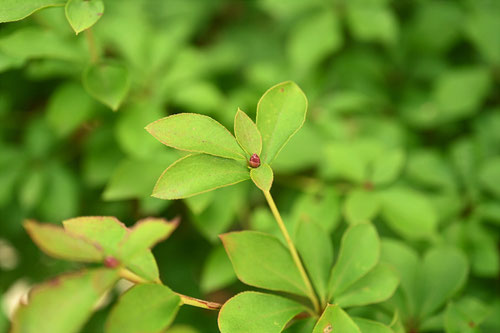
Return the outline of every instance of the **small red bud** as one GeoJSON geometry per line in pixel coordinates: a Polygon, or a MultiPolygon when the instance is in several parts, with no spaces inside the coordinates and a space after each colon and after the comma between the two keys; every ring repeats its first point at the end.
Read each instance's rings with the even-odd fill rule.
{"type": "Polygon", "coordinates": [[[259,167],[261,162],[260,161],[260,157],[256,154],[254,154],[250,157],[249,162],[250,167],[255,168],[259,167]]]}
{"type": "Polygon", "coordinates": [[[109,256],[104,259],[104,265],[109,268],[116,268],[120,263],[115,257],[109,256]]]}

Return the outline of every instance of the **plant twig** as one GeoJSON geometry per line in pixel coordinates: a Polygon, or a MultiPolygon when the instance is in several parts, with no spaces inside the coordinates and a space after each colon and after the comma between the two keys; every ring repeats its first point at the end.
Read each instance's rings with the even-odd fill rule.
{"type": "Polygon", "coordinates": [[[90,55],[90,59],[92,63],[97,63],[99,56],[94,36],[93,32],[91,28],[89,28],[85,30],[85,34],[89,50],[90,55]]]}
{"type": "Polygon", "coordinates": [[[273,199],[269,191],[263,191],[269,206],[285,239],[288,245],[289,250],[296,265],[305,284],[307,289],[308,295],[313,305],[316,312],[320,313],[320,305],[309,278],[302,263],[297,251],[289,234],[273,199]]]}

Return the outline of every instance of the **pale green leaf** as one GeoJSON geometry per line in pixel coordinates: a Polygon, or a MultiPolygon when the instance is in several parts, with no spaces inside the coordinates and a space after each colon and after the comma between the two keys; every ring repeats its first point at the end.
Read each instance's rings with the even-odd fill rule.
{"type": "Polygon", "coordinates": [[[295,244],[315,288],[321,299],[325,300],[327,296],[327,288],[329,273],[333,264],[333,258],[334,250],[328,233],[320,226],[314,222],[303,219],[298,224],[295,233],[295,244]]]}
{"type": "Polygon", "coordinates": [[[104,12],[104,4],[102,0],[68,0],[65,7],[65,11],[66,17],[71,26],[76,34],[89,28],[93,26],[100,18],[104,12]]]}
{"type": "Polygon", "coordinates": [[[40,224],[30,220],[29,220],[24,223],[24,227],[32,239],[37,245],[42,250],[49,255],[57,258],[75,261],[92,262],[100,262],[103,258],[103,254],[97,244],[89,242],[81,237],[75,236],[67,232],[62,228],[52,224],[40,224]]]}
{"type": "Polygon", "coordinates": [[[149,332],[162,332],[172,323],[182,302],[179,296],[167,287],[159,284],[139,284],[130,289],[121,296],[118,302],[113,308],[107,320],[105,333],[126,333],[149,332]]]}
{"type": "Polygon", "coordinates": [[[66,0],[2,0],[0,7],[0,23],[20,20],[43,8],[54,6],[63,6],[66,0]]]}
{"type": "Polygon", "coordinates": [[[274,295],[255,292],[244,292],[235,296],[225,303],[221,309],[219,315],[219,328],[222,333],[277,333],[281,332],[289,321],[298,314],[304,311],[304,307],[300,304],[288,299],[274,295]]]}
{"type": "Polygon", "coordinates": [[[252,231],[244,231],[240,232],[233,232],[221,235],[220,237],[231,261],[236,274],[241,281],[249,285],[272,290],[289,292],[301,295],[307,295],[307,289],[295,264],[287,248],[275,237],[264,233],[252,231]]]}
{"type": "Polygon", "coordinates": [[[108,106],[114,111],[118,109],[127,95],[130,85],[130,78],[127,68],[121,65],[113,63],[107,63],[103,64],[95,64],[88,67],[83,74],[83,85],[89,94],[102,103],[108,106]]]}
{"type": "Polygon", "coordinates": [[[91,315],[93,308],[104,293],[111,288],[118,278],[117,271],[102,268],[70,274],[58,277],[53,280],[35,287],[31,292],[27,305],[21,305],[16,312],[12,321],[11,333],[38,333],[42,332],[59,333],[77,333],[91,315]]]}
{"type": "Polygon", "coordinates": [[[181,150],[202,153],[238,160],[246,160],[244,152],[236,140],[227,129],[215,120],[205,115],[186,113],[182,113],[166,117],[149,124],[146,128],[147,131],[163,144],[181,150]]]}
{"type": "MultiPolygon", "coordinates": [[[[151,251],[152,250],[146,249],[148,250],[143,250],[130,258],[121,258],[122,262],[124,263],[129,270],[136,274],[140,277],[147,280],[147,281],[159,283],[160,282],[158,265],[154,256],[151,251]]],[[[136,281],[139,283],[142,281],[136,281]]]]}
{"type": "Polygon", "coordinates": [[[262,151],[261,160],[270,164],[289,140],[302,126],[305,120],[307,109],[307,101],[306,97],[300,88],[294,82],[288,81],[276,85],[269,89],[261,98],[257,107],[257,126],[262,136],[262,151]]]}
{"type": "Polygon", "coordinates": [[[373,170],[370,178],[372,182],[376,185],[388,184],[396,180],[400,173],[403,167],[405,160],[405,155],[403,150],[400,149],[386,150],[374,159],[372,168],[373,170]]]}
{"type": "Polygon", "coordinates": [[[370,224],[358,224],[349,228],[344,234],[342,238],[338,259],[333,268],[331,273],[329,285],[329,293],[335,297],[340,294],[350,286],[364,276],[375,267],[379,260],[380,250],[380,241],[376,229],[370,224]]]}
{"type": "Polygon", "coordinates": [[[193,154],[180,159],[166,169],[158,181],[153,191],[153,196],[162,199],[177,199],[184,198],[203,193],[218,188],[235,184],[250,178],[250,174],[246,162],[240,161],[202,154],[193,154]]]}
{"type": "Polygon", "coordinates": [[[426,197],[420,193],[409,188],[401,187],[396,187],[380,193],[382,216],[390,227],[402,236],[409,239],[420,239],[427,238],[433,235],[435,231],[437,223],[437,215],[434,208],[426,197]]]}
{"type": "Polygon", "coordinates": [[[262,150],[262,138],[260,133],[256,125],[246,113],[239,109],[238,110],[235,116],[234,125],[234,131],[236,139],[242,148],[247,152],[248,156],[255,154],[260,155],[262,150]]]}
{"type": "Polygon", "coordinates": [[[120,257],[127,258],[133,257],[133,256],[142,251],[152,248],[157,243],[169,237],[178,225],[179,221],[178,219],[171,221],[159,218],[147,218],[137,222],[134,226],[120,243],[121,249],[120,257]]]}
{"type": "Polygon", "coordinates": [[[385,264],[379,264],[367,274],[344,291],[334,299],[335,303],[344,308],[354,306],[360,306],[369,304],[382,302],[391,297],[396,290],[399,282],[399,277],[396,271],[391,267],[385,264]]]}
{"type": "Polygon", "coordinates": [[[336,332],[343,333],[361,333],[360,329],[357,326],[347,313],[342,310],[338,305],[328,304],[321,316],[317,322],[312,333],[332,333],[336,332]]]}
{"type": "Polygon", "coordinates": [[[354,189],[348,193],[344,203],[343,211],[345,216],[347,220],[350,224],[356,224],[366,222],[370,222],[378,213],[380,207],[379,200],[377,196],[374,192],[361,189],[354,189]]]}
{"type": "Polygon", "coordinates": [[[258,188],[265,192],[269,192],[271,188],[273,181],[273,172],[271,168],[268,163],[263,163],[257,168],[250,168],[250,176],[253,181],[258,188]]]}
{"type": "Polygon", "coordinates": [[[352,318],[354,322],[359,328],[361,332],[362,333],[394,333],[394,331],[390,328],[382,323],[367,319],[354,317],[355,318],[352,318]]]}

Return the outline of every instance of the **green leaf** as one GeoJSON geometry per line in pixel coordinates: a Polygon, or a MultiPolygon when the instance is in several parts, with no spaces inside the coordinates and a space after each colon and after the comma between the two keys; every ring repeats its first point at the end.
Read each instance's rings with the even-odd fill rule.
{"type": "Polygon", "coordinates": [[[369,222],[377,215],[380,208],[379,200],[377,196],[374,192],[361,189],[354,189],[348,193],[344,203],[343,211],[346,218],[348,222],[352,225],[361,223],[365,222],[369,222]]]}
{"type": "Polygon", "coordinates": [[[250,174],[247,167],[246,162],[240,161],[202,154],[193,154],[180,159],[168,167],[160,177],[153,191],[153,196],[162,199],[179,199],[188,197],[199,194],[222,187],[232,185],[241,182],[250,178],[250,174]]]}
{"type": "Polygon", "coordinates": [[[87,240],[98,244],[106,255],[117,256],[120,241],[124,238],[127,233],[127,229],[123,223],[122,223],[114,217],[79,217],[63,221],[64,228],[67,232],[76,236],[79,236],[87,240]]]}
{"type": "Polygon", "coordinates": [[[99,262],[103,260],[103,255],[98,246],[100,245],[91,243],[80,237],[72,235],[64,230],[64,229],[51,224],[40,224],[30,220],[28,220],[24,223],[24,227],[32,239],[37,245],[42,250],[49,255],[57,258],[75,261],[92,262],[99,262]]]}
{"type": "Polygon", "coordinates": [[[62,137],[65,137],[73,132],[84,122],[89,119],[95,106],[95,102],[93,100],[85,91],[80,84],[72,83],[68,83],[60,86],[51,97],[46,112],[46,117],[48,122],[58,135],[62,137]],[[71,106],[71,111],[67,109],[70,104],[71,106]]]}
{"type": "Polygon", "coordinates": [[[444,304],[446,300],[459,290],[465,284],[468,273],[468,263],[466,258],[457,248],[445,247],[441,248],[435,248],[426,253],[421,266],[419,278],[417,279],[419,295],[421,296],[420,317],[423,318],[431,314],[444,304]]]}
{"type": "Polygon", "coordinates": [[[493,194],[498,198],[500,198],[500,157],[490,159],[486,160],[484,164],[480,169],[479,174],[479,180],[482,187],[493,194]]]}
{"type": "Polygon", "coordinates": [[[12,321],[11,333],[38,333],[42,332],[61,333],[77,333],[90,316],[94,307],[103,294],[112,287],[118,278],[117,271],[106,269],[96,269],[66,275],[58,277],[53,280],[35,287],[30,293],[28,304],[20,306],[16,312],[12,321]]]}
{"type": "MultiPolygon", "coordinates": [[[[121,258],[123,264],[125,264],[128,269],[142,278],[148,281],[157,283],[161,283],[159,276],[159,271],[157,263],[154,256],[150,250],[144,250],[130,258],[121,258]]],[[[142,281],[137,281],[138,283],[142,283],[142,281]]]]}
{"type": "Polygon", "coordinates": [[[262,138],[260,133],[256,125],[246,113],[239,109],[238,110],[235,116],[234,125],[234,131],[236,139],[240,145],[247,153],[250,156],[254,154],[260,155],[262,150],[262,138]]]}
{"type": "Polygon", "coordinates": [[[108,63],[104,64],[95,64],[88,67],[83,74],[83,85],[89,94],[102,103],[108,106],[114,111],[118,109],[127,95],[130,87],[130,79],[128,71],[124,66],[113,63],[108,63]]]}
{"type": "Polygon", "coordinates": [[[271,168],[268,163],[263,163],[257,168],[250,168],[250,176],[252,180],[258,188],[265,192],[269,192],[271,188],[273,181],[273,172],[271,168]]]}
{"type": "Polygon", "coordinates": [[[232,264],[227,255],[223,246],[216,246],[210,253],[204,264],[203,270],[201,276],[200,287],[203,293],[206,294],[216,291],[236,281],[237,278],[233,270],[232,264]]]}
{"type": "Polygon", "coordinates": [[[181,150],[208,154],[216,156],[238,160],[246,160],[244,152],[236,140],[226,128],[210,117],[198,114],[184,113],[180,113],[156,121],[146,126],[146,130],[159,141],[168,146],[181,150]]]}
{"type": "Polygon", "coordinates": [[[220,236],[225,248],[232,263],[235,273],[241,281],[249,285],[266,289],[288,292],[301,295],[307,295],[307,289],[296,266],[288,250],[276,237],[259,232],[251,231],[243,231],[227,233],[220,236]]]}
{"type": "Polygon", "coordinates": [[[291,62],[292,68],[296,69],[301,73],[313,69],[324,59],[333,52],[339,49],[343,43],[343,34],[341,28],[340,21],[334,11],[321,9],[299,21],[292,27],[287,45],[288,54],[291,62]]]}
{"type": "Polygon", "coordinates": [[[71,26],[76,34],[89,28],[95,24],[100,18],[104,12],[104,3],[100,0],[68,0],[65,7],[65,11],[66,17],[71,26]]]}
{"type": "Polygon", "coordinates": [[[295,233],[295,243],[298,251],[302,259],[309,276],[317,292],[322,300],[325,300],[327,296],[327,288],[329,273],[333,264],[333,255],[334,251],[328,233],[321,227],[314,222],[303,219],[298,223],[295,233]]]}
{"type": "Polygon", "coordinates": [[[396,42],[398,34],[398,26],[397,19],[394,12],[387,7],[377,3],[367,4],[362,1],[349,3],[347,14],[348,23],[351,31],[355,38],[361,41],[380,41],[387,44],[392,44],[396,42]]]}
{"type": "Polygon", "coordinates": [[[43,8],[54,6],[63,6],[66,0],[2,0],[2,2],[0,5],[0,23],[20,20],[43,8]]]}
{"type": "Polygon", "coordinates": [[[147,218],[137,222],[131,230],[120,243],[121,249],[120,257],[125,258],[129,258],[145,250],[152,248],[157,243],[168,238],[178,225],[179,219],[174,220],[170,222],[164,219],[158,218],[147,218]]]}
{"type": "Polygon", "coordinates": [[[344,308],[354,306],[358,306],[381,302],[386,300],[391,297],[396,290],[399,282],[399,276],[393,268],[385,264],[379,264],[367,274],[348,288],[338,296],[335,299],[336,304],[344,308]]]}
{"type": "Polygon", "coordinates": [[[244,292],[235,296],[225,303],[221,309],[219,315],[219,328],[222,333],[253,333],[257,332],[262,333],[277,333],[281,332],[289,321],[298,314],[304,311],[304,307],[300,304],[282,297],[269,294],[254,292],[244,292]]]}
{"type": "Polygon", "coordinates": [[[457,302],[449,302],[445,314],[445,325],[446,333],[471,333],[478,332],[478,327],[486,318],[490,314],[490,309],[477,299],[473,298],[465,298],[457,302]]]}
{"type": "Polygon", "coordinates": [[[111,333],[161,332],[165,330],[173,321],[182,303],[180,297],[164,285],[156,284],[139,284],[130,289],[121,296],[118,302],[113,308],[107,320],[105,332],[111,333]]]}
{"type": "Polygon", "coordinates": [[[366,177],[366,172],[365,167],[367,163],[359,151],[359,145],[353,145],[349,143],[339,142],[334,142],[329,144],[325,148],[325,156],[323,164],[323,169],[322,171],[324,178],[338,178],[350,181],[356,183],[362,183],[366,177]]]}
{"type": "Polygon", "coordinates": [[[352,318],[354,322],[359,328],[362,333],[393,333],[393,330],[385,325],[379,322],[362,318],[360,318],[354,317],[356,318],[352,318]]]}
{"type": "Polygon", "coordinates": [[[395,149],[391,150],[385,151],[375,158],[372,165],[373,170],[371,176],[371,181],[376,185],[387,184],[393,182],[399,175],[403,167],[405,160],[405,155],[403,150],[399,149],[395,149]]]}
{"type": "Polygon", "coordinates": [[[380,194],[382,213],[383,218],[392,229],[402,236],[409,239],[422,239],[431,237],[435,232],[437,221],[437,215],[431,204],[425,196],[409,188],[401,187],[396,188],[392,188],[381,193],[380,194]]]}
{"type": "Polygon", "coordinates": [[[328,304],[321,316],[317,322],[312,333],[332,333],[336,332],[343,333],[361,333],[360,329],[357,326],[347,313],[345,312],[337,305],[328,304]]]}
{"type": "Polygon", "coordinates": [[[340,221],[340,211],[338,193],[331,187],[317,193],[305,193],[300,196],[293,205],[292,212],[293,219],[291,221],[306,220],[314,222],[329,232],[332,232],[337,226],[340,221]]]}
{"type": "Polygon", "coordinates": [[[380,241],[376,230],[371,224],[358,224],[349,228],[344,234],[342,238],[341,245],[338,258],[336,263],[332,270],[329,285],[329,294],[335,297],[339,295],[346,289],[364,276],[375,267],[379,260],[380,250],[380,241]]]}
{"type": "Polygon", "coordinates": [[[271,164],[281,150],[295,133],[301,128],[305,120],[307,109],[307,101],[306,97],[300,88],[294,82],[288,81],[276,85],[269,89],[261,98],[257,107],[257,126],[262,136],[263,145],[263,151],[261,157],[261,161],[271,164]]]}

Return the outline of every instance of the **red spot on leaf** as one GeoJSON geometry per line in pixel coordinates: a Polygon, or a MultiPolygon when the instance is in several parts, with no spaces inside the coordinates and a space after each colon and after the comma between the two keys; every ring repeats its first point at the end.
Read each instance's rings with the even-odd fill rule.
{"type": "Polygon", "coordinates": [[[254,154],[250,157],[249,162],[250,167],[255,168],[259,167],[261,163],[260,158],[257,154],[254,154]]]}
{"type": "Polygon", "coordinates": [[[111,256],[109,256],[104,259],[104,265],[109,268],[115,268],[119,266],[120,264],[120,262],[115,258],[111,256]]]}

